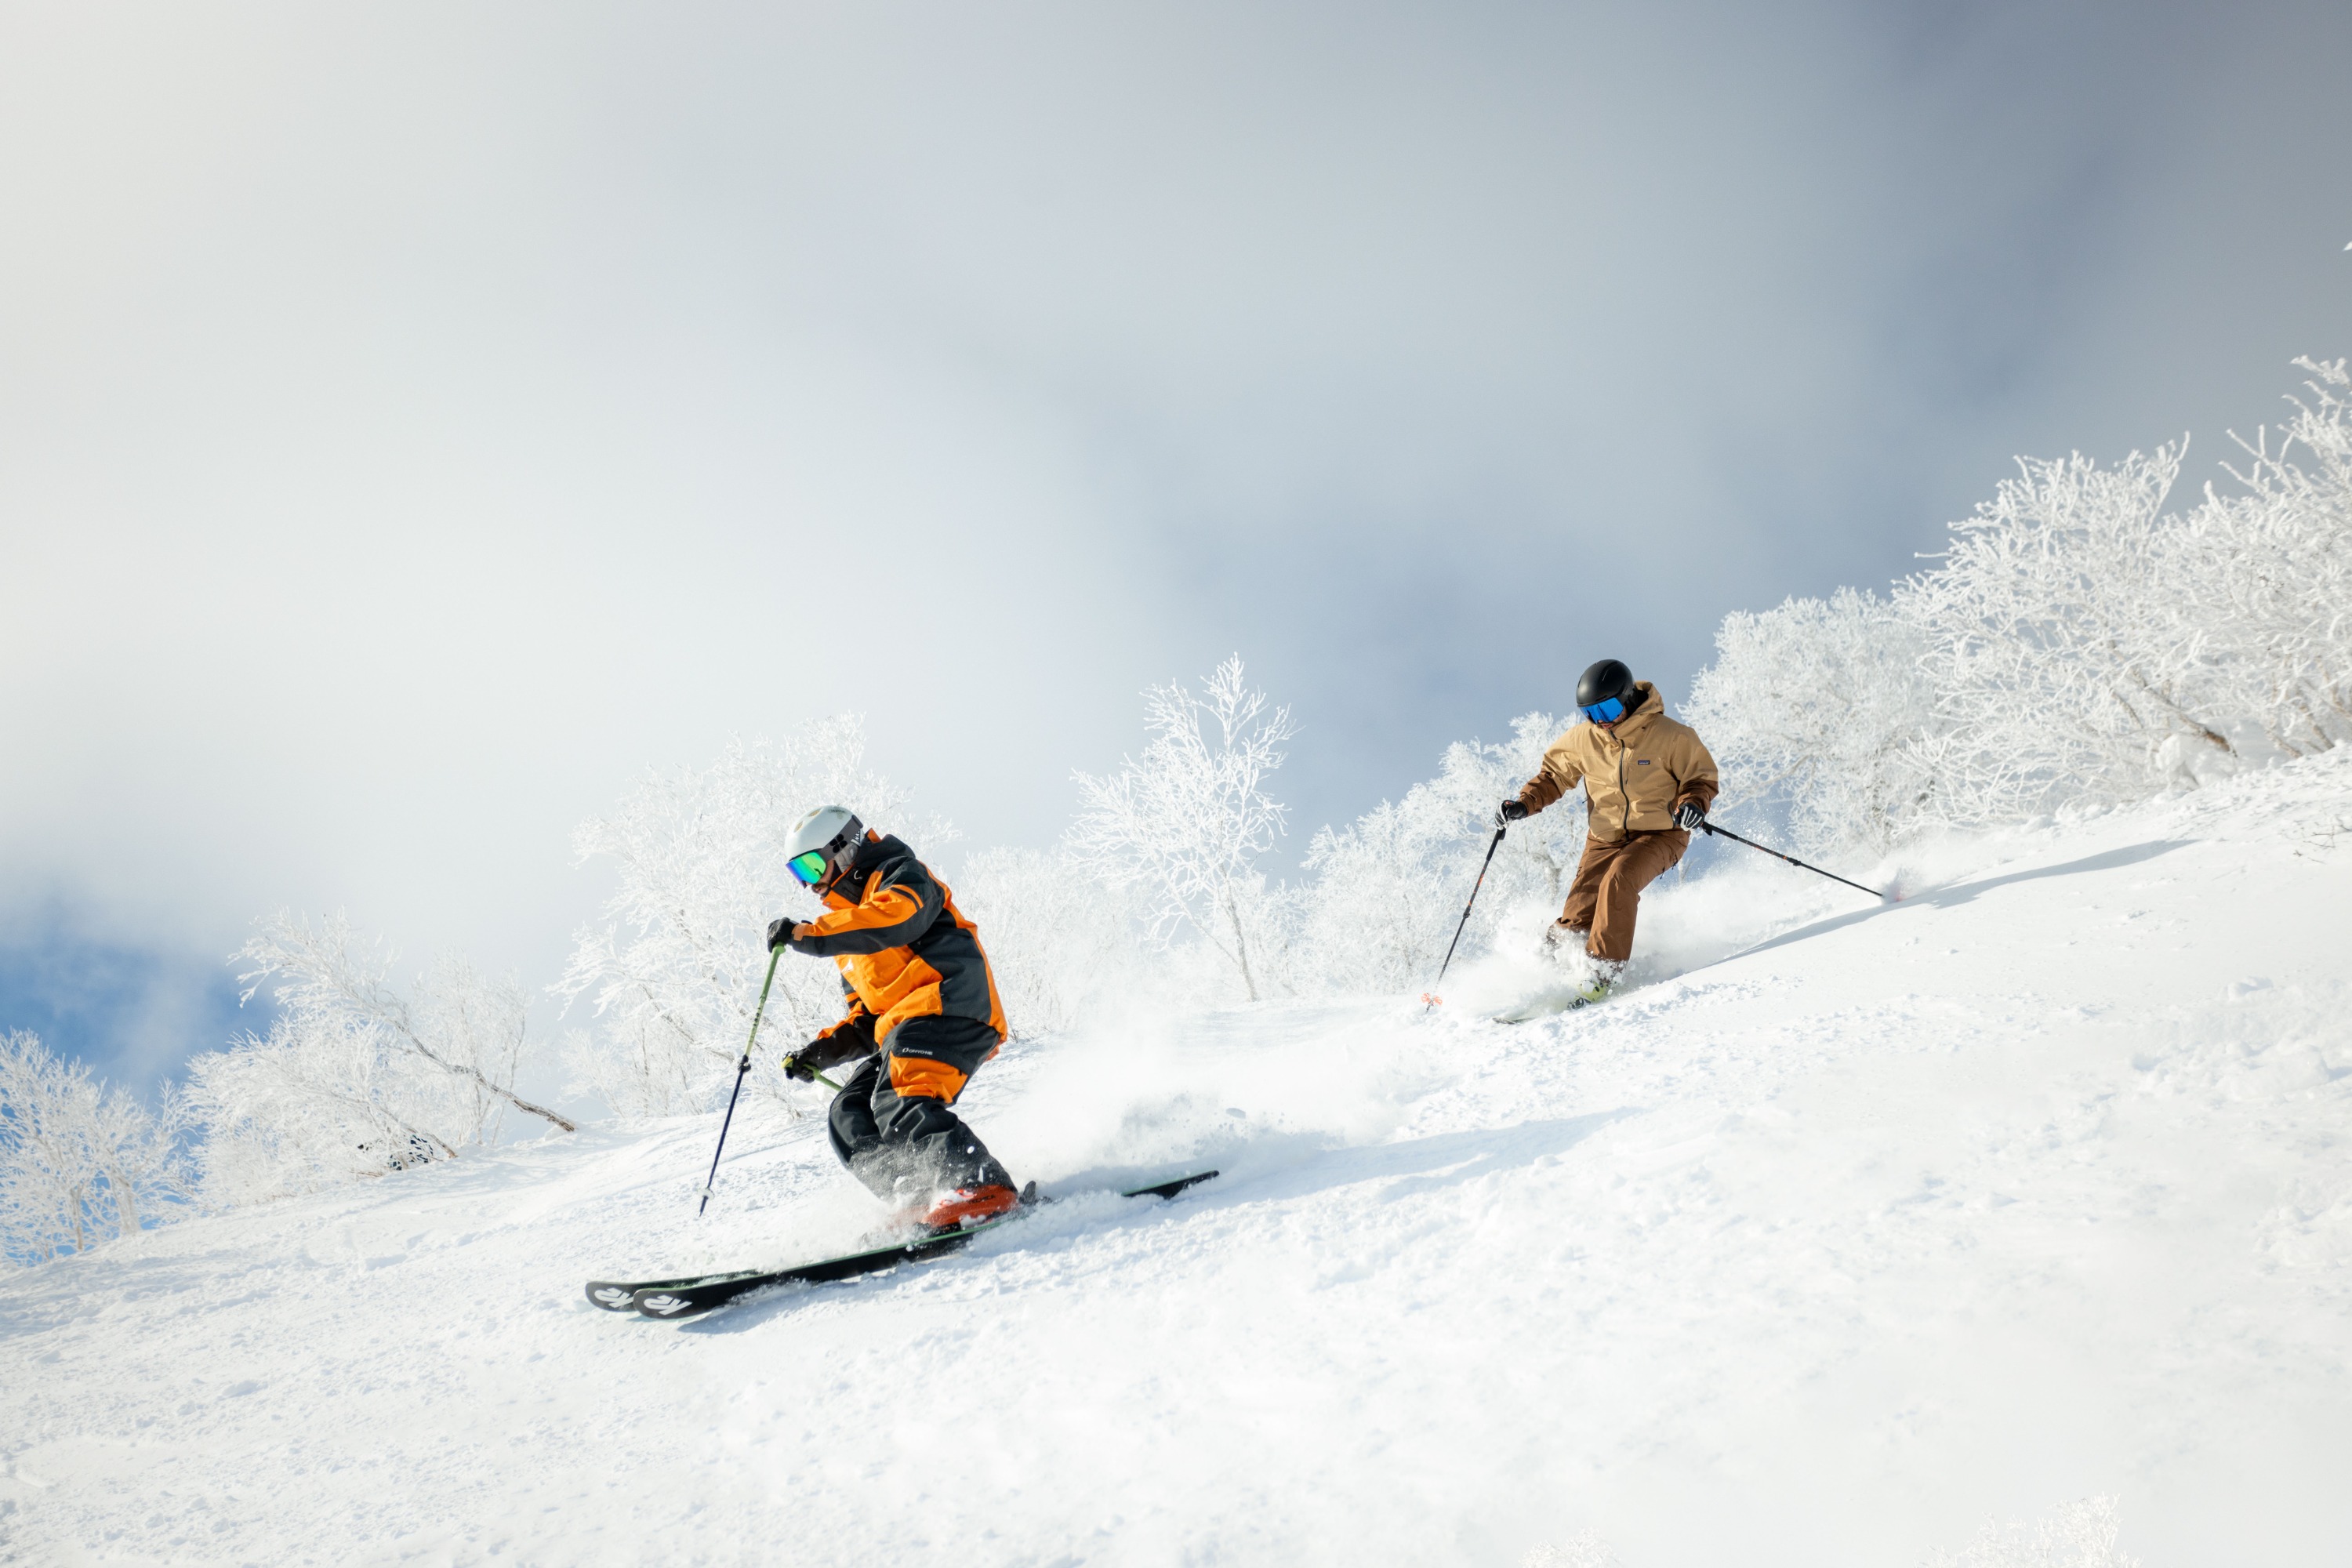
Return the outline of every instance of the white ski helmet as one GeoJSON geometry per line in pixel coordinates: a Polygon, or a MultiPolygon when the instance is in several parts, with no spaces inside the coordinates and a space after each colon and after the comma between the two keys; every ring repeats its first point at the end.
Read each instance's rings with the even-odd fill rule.
{"type": "Polygon", "coordinates": [[[795,824],[783,847],[795,876],[804,883],[815,886],[838,868],[841,851],[863,840],[864,826],[853,812],[840,805],[825,805],[811,811],[795,824]],[[814,854],[821,858],[811,865],[805,858],[814,854]]]}

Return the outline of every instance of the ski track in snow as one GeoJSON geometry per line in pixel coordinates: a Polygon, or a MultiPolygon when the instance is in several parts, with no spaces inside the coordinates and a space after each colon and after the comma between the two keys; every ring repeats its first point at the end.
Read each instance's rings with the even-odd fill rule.
{"type": "Polygon", "coordinates": [[[1915,1564],[2000,1518],[2109,1491],[2145,1563],[2340,1564],[2351,1542],[2352,993],[2352,766],[2332,757],[2103,818],[1951,845],[1888,868],[1918,890],[1885,909],[1729,847],[1706,877],[1658,885],[1643,910],[1644,984],[1596,1008],[1510,1027],[1478,1016],[1545,984],[1529,958],[1497,955],[1458,972],[1446,1003],[1274,1004],[1017,1046],[980,1075],[964,1108],[1012,1168],[1067,1198],[942,1261],[832,1286],[783,1288],[677,1325],[593,1310],[583,1280],[815,1258],[856,1243],[878,1214],[834,1165],[815,1117],[740,1116],[708,1217],[692,1209],[718,1118],[600,1127],[312,1198],[185,1223],[0,1280],[0,1557],[30,1563],[1501,1563],[1591,1530],[1631,1568],[1674,1564],[1915,1564]],[[1224,1176],[1165,1205],[1097,1190],[1210,1163],[1224,1176]]]}

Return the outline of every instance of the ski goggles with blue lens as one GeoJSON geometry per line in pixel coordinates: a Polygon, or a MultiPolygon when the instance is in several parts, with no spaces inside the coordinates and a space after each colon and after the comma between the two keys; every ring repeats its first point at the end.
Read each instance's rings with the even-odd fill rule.
{"type": "Polygon", "coordinates": [[[822,850],[812,850],[790,858],[788,865],[793,876],[804,885],[814,886],[822,880],[828,868],[827,858],[822,850]]]}
{"type": "Polygon", "coordinates": [[[1620,698],[1612,698],[1601,703],[1584,707],[1580,710],[1588,720],[1596,723],[1612,723],[1622,718],[1627,710],[1625,702],[1620,698]]]}

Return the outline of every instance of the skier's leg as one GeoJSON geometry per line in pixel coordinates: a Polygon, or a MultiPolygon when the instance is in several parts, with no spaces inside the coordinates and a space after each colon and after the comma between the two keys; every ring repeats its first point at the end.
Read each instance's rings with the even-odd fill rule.
{"type": "Polygon", "coordinates": [[[887,1081],[876,1089],[872,1104],[884,1145],[900,1156],[905,1170],[928,1180],[937,1189],[1013,1185],[1010,1175],[951,1108],[974,1070],[995,1053],[1000,1042],[994,1031],[978,1020],[939,1017],[911,1019],[895,1029],[887,1043],[887,1081]]]}
{"type": "Polygon", "coordinates": [[[1640,892],[1680,859],[1688,843],[1688,833],[1679,829],[1634,834],[1612,858],[1598,880],[1597,914],[1591,931],[1590,956],[1606,963],[1622,963],[1631,957],[1640,892]]]}
{"type": "Polygon", "coordinates": [[[1601,878],[1609,874],[1609,868],[1622,851],[1622,844],[1603,844],[1593,837],[1585,837],[1585,854],[1576,861],[1576,879],[1569,882],[1569,900],[1544,937],[1549,945],[1566,950],[1585,950],[1592,937],[1592,923],[1601,906],[1601,878]]]}
{"type": "Polygon", "coordinates": [[[834,1152],[845,1166],[887,1202],[892,1200],[896,1172],[887,1168],[891,1163],[886,1158],[885,1140],[872,1104],[877,1089],[888,1089],[882,1057],[868,1057],[836,1096],[829,1111],[827,1131],[834,1152]]]}
{"type": "Polygon", "coordinates": [[[1620,847],[1603,844],[1589,837],[1561,912],[1547,937],[1550,945],[1584,947],[1597,910],[1603,875],[1620,847]]]}

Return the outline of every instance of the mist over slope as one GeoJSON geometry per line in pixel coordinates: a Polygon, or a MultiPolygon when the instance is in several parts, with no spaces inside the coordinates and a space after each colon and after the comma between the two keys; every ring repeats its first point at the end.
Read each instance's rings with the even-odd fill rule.
{"type": "Polygon", "coordinates": [[[1508,1028],[1479,1015],[1543,986],[1533,910],[1431,1011],[1413,1001],[1258,1005],[1173,1022],[1108,1017],[1012,1049],[980,1075],[963,1108],[1011,1168],[1065,1198],[948,1260],[839,1286],[784,1289],[684,1325],[599,1314],[580,1295],[588,1276],[798,1259],[854,1241],[878,1215],[832,1161],[818,1121],[761,1107],[738,1127],[709,1215],[692,1215],[717,1118],[612,1124],[322,1194],[170,1226],[0,1280],[0,1545],[31,1562],[1518,1563],[1588,1531],[1631,1568],[1696,1563],[1919,1563],[2002,1519],[2107,1492],[2145,1563],[2333,1563],[2351,1533],[2352,1391],[2352,770],[2340,752],[2124,813],[1924,847],[1878,870],[1907,894],[1885,908],[1758,858],[1657,886],[1643,904],[1642,987],[1591,1011],[1508,1028]],[[1123,1203],[1100,1188],[1205,1163],[1225,1174],[1172,1204],[1123,1203]]]}

